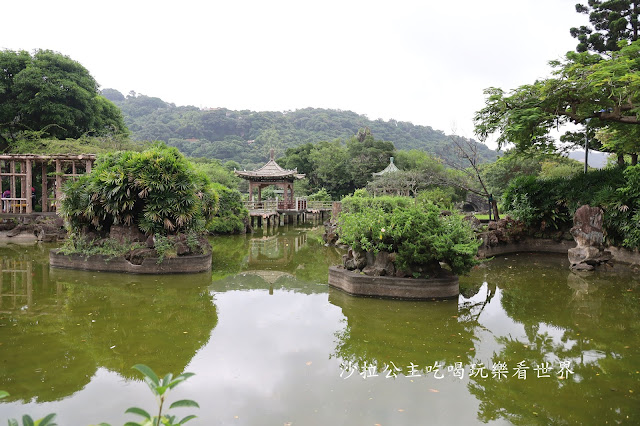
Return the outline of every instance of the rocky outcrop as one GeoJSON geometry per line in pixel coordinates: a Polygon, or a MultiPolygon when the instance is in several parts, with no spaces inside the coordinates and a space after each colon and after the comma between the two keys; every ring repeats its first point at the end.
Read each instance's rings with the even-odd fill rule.
{"type": "Polygon", "coordinates": [[[577,246],[568,250],[568,255],[571,265],[571,269],[580,270],[592,270],[597,266],[612,260],[612,256],[610,251],[604,250],[603,211],[598,207],[592,207],[585,205],[577,210],[574,216],[574,225],[571,229],[571,234],[576,242],[577,246]]]}
{"type": "Polygon", "coordinates": [[[343,265],[344,269],[369,276],[382,276],[403,278],[407,277],[420,278],[431,278],[446,275],[448,271],[442,268],[439,262],[435,261],[430,264],[424,265],[413,265],[408,268],[403,269],[399,268],[396,264],[397,253],[393,253],[382,251],[377,253],[369,252],[360,252],[349,248],[347,254],[343,255],[343,265]]]}
{"type": "Polygon", "coordinates": [[[56,242],[64,240],[67,234],[64,222],[60,217],[55,216],[33,215],[18,218],[4,219],[0,219],[0,239],[9,239],[12,241],[33,242],[37,241],[48,242],[56,242]]]}
{"type": "Polygon", "coordinates": [[[335,245],[338,241],[339,237],[337,233],[337,224],[333,222],[329,221],[324,224],[325,231],[322,237],[324,242],[328,245],[335,245]]]}
{"type": "Polygon", "coordinates": [[[137,226],[133,225],[112,225],[109,231],[109,237],[117,241],[122,244],[129,242],[146,242],[147,237],[137,226]]]}

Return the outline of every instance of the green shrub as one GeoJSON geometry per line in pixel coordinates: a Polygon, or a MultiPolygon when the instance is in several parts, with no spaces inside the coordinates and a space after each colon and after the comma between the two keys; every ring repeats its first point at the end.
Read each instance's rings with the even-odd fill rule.
{"type": "Polygon", "coordinates": [[[308,198],[309,201],[332,201],[332,198],[325,188],[321,188],[321,189],[314,193],[309,195],[308,198]]]}
{"type": "Polygon", "coordinates": [[[370,203],[366,208],[361,204],[349,205],[349,209],[341,213],[338,220],[341,241],[359,251],[371,251],[375,253],[385,251],[397,253],[396,264],[400,269],[411,270],[417,266],[443,262],[447,264],[455,274],[466,274],[476,263],[475,257],[479,244],[471,228],[457,215],[442,216],[438,207],[431,203],[416,204],[413,199],[402,197],[380,197],[372,200],[387,198],[381,202],[370,203]]]}
{"type": "Polygon", "coordinates": [[[102,240],[99,244],[83,235],[75,234],[71,234],[60,249],[61,253],[66,255],[75,254],[80,254],[84,256],[101,255],[106,256],[108,260],[114,258],[123,256],[133,250],[144,247],[143,243],[131,243],[127,241],[125,243],[121,243],[114,239],[108,239],[102,240]]]}
{"type": "Polygon", "coordinates": [[[577,174],[570,177],[549,179],[538,179],[530,176],[514,179],[503,195],[504,208],[515,218],[521,220],[527,225],[533,227],[568,230],[572,226],[574,214],[578,207],[585,204],[601,207],[604,212],[604,226],[607,242],[612,245],[617,245],[632,249],[640,247],[640,166],[632,166],[625,169],[617,167],[577,174]]]}
{"type": "Polygon", "coordinates": [[[342,212],[357,213],[373,209],[380,209],[386,213],[390,213],[399,208],[407,208],[417,203],[413,198],[407,197],[390,196],[370,197],[362,197],[362,194],[354,194],[353,196],[349,196],[342,199],[342,212]]]}
{"type": "Polygon", "coordinates": [[[62,202],[61,214],[66,218],[73,233],[92,232],[104,233],[116,224],[135,225],[146,234],[173,234],[192,231],[202,231],[218,208],[218,195],[204,174],[196,172],[191,165],[177,149],[158,144],[152,148],[143,152],[124,151],[107,154],[98,160],[92,172],[67,183],[64,188],[65,196],[62,202]]]}
{"type": "Polygon", "coordinates": [[[219,195],[219,208],[207,226],[207,231],[212,234],[230,234],[243,232],[245,228],[245,221],[248,217],[249,213],[242,202],[242,195],[236,190],[230,189],[220,184],[213,183],[212,187],[219,195]]]}

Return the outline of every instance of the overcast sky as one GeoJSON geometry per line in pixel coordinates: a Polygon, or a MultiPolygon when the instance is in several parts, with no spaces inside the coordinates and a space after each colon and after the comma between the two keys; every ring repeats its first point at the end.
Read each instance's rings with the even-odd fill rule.
{"type": "Polygon", "coordinates": [[[473,137],[473,113],[484,105],[483,89],[492,86],[510,89],[549,75],[548,60],[559,59],[578,43],[569,34],[569,28],[587,23],[586,16],[575,13],[575,0],[464,0],[452,1],[412,0],[365,1],[343,0],[306,1],[252,0],[112,1],[32,0],[3,3],[0,31],[0,48],[15,50],[51,49],[65,54],[84,65],[103,88],[114,88],[126,94],[131,90],[180,105],[280,111],[311,107],[351,110],[371,118],[396,119],[473,137]]]}

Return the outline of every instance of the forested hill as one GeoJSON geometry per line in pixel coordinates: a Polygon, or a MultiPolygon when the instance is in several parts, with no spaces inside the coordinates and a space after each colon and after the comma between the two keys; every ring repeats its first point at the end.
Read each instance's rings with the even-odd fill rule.
{"type": "MultiPolygon", "coordinates": [[[[415,149],[423,150],[451,162],[457,159],[449,136],[428,126],[414,125],[410,122],[374,120],[350,111],[310,108],[284,112],[256,112],[247,110],[235,111],[223,108],[203,109],[192,106],[179,107],[155,97],[131,93],[127,96],[113,89],[103,89],[102,94],[120,107],[134,139],[143,140],[160,140],[177,147],[188,156],[215,158],[226,161],[233,160],[248,168],[265,162],[268,150],[273,147],[278,155],[282,155],[286,149],[310,142],[331,141],[337,139],[346,140],[356,134],[359,129],[368,127],[376,139],[394,142],[395,148],[404,150],[415,149]]],[[[478,153],[484,161],[494,161],[497,153],[478,143],[478,153]]]]}

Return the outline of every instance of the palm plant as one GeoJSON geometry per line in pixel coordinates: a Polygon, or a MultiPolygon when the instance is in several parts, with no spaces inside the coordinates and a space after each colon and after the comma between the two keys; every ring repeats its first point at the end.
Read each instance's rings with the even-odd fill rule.
{"type": "Polygon", "coordinates": [[[158,144],[145,152],[119,152],[108,154],[101,158],[92,172],[66,184],[61,210],[74,233],[91,231],[106,232],[113,225],[134,225],[147,234],[159,234],[163,235],[194,231],[199,232],[204,230],[206,223],[211,220],[218,207],[218,195],[205,175],[197,172],[177,149],[158,144]]]}

